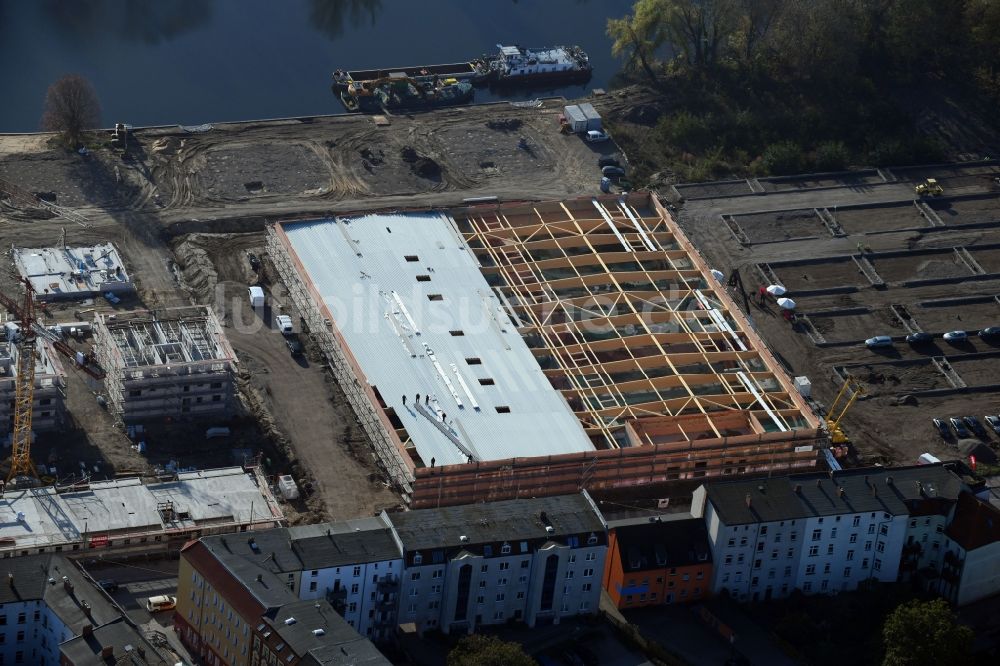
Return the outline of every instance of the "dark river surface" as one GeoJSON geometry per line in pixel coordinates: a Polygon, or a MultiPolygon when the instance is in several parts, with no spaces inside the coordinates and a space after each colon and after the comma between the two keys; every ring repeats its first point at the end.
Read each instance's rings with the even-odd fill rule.
{"type": "MultiPolygon", "coordinates": [[[[237,120],[339,113],[345,110],[330,91],[331,73],[336,68],[354,69],[458,62],[496,51],[496,43],[542,46],[578,44],[589,53],[595,74],[589,84],[504,93],[504,100],[552,95],[580,96],[593,87],[605,87],[620,65],[611,55],[605,19],[627,14],[633,0],[0,0],[0,133],[37,131],[47,86],[64,73],[79,73],[91,80],[101,101],[103,126],[123,121],[134,125],[195,124],[237,120]]],[[[500,99],[486,88],[476,90],[477,103],[500,99]]]]}

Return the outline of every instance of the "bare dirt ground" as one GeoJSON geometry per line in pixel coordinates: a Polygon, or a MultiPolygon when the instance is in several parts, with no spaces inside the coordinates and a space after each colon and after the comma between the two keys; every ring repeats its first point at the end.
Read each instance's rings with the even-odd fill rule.
{"type": "MultiPolygon", "coordinates": [[[[773,267],[804,313],[866,307],[870,312],[832,316],[810,316],[813,325],[833,346],[818,347],[802,328],[792,329],[773,306],[763,309],[753,304],[751,314],[760,333],[790,375],[809,375],[819,410],[833,399],[841,384],[835,368],[845,368],[864,382],[870,396],[857,402],[843,422],[864,459],[911,463],[925,450],[945,459],[974,452],[979,460],[988,460],[1000,443],[992,433],[986,440],[942,441],[930,423],[930,418],[990,414],[998,410],[995,393],[951,391],[952,386],[930,359],[943,357],[969,387],[992,385],[1000,375],[1000,361],[990,356],[998,347],[974,336],[981,327],[1000,324],[1000,280],[968,280],[957,283],[906,287],[890,282],[885,289],[874,288],[852,262],[830,262],[828,258],[858,253],[858,243],[872,252],[930,248],[966,247],[974,257],[992,257],[996,250],[975,248],[1000,242],[1000,223],[972,229],[899,230],[901,217],[919,220],[913,201],[912,185],[890,184],[864,189],[842,188],[690,201],[682,205],[676,218],[708,262],[726,272],[739,267],[747,289],[756,291],[758,276],[753,264],[816,258],[816,263],[773,267]],[[722,214],[777,215],[835,205],[851,205],[850,222],[842,225],[849,235],[744,246],[720,230],[722,214]],[[908,331],[889,309],[890,303],[904,306],[920,329],[940,335],[947,330],[969,330],[973,337],[967,344],[953,345],[938,339],[925,348],[913,348],[901,341],[878,354],[860,342],[873,335],[905,336],[908,331]],[[796,297],[796,291],[839,285],[856,286],[856,292],[796,297]],[[933,301],[958,298],[973,300],[934,308],[933,301]],[[863,204],[893,202],[888,210],[863,204]],[[922,395],[927,390],[945,390],[944,395],[922,395]]],[[[970,271],[959,272],[952,252],[873,260],[886,281],[927,277],[940,274],[973,276],[970,271]]],[[[965,172],[959,167],[947,170],[950,179],[966,179],[969,198],[943,199],[933,202],[935,208],[976,209],[985,221],[1000,205],[991,178],[983,178],[982,168],[974,165],[965,172]]],[[[995,165],[986,175],[1000,172],[995,165]]]]}
{"type": "MultiPolygon", "coordinates": [[[[455,108],[427,114],[390,116],[388,127],[377,127],[370,117],[361,115],[256,123],[222,124],[202,133],[169,127],[137,131],[126,155],[103,146],[84,155],[55,148],[48,135],[0,137],[0,177],[31,196],[39,195],[73,213],[71,219],[0,194],[0,248],[56,246],[64,229],[68,245],[114,241],[136,283],[136,294],[115,306],[101,299],[47,305],[43,318],[50,323],[92,318],[96,313],[200,303],[216,307],[239,359],[242,408],[229,424],[234,434],[224,442],[205,446],[204,424],[151,423],[145,436],[148,448],[142,456],[96,399],[103,388],[70,369],[66,388],[67,420],[65,432],[40,435],[35,458],[50,461],[59,479],[86,470],[100,478],[128,472],[152,473],[168,464],[203,467],[237,464],[260,455],[269,474],[293,473],[304,491],[305,500],[285,509],[294,521],[363,516],[399,504],[399,497],[385,485],[358,424],[310,340],[303,361],[292,359],[281,335],[271,327],[247,328],[252,316],[245,297],[246,285],[258,281],[244,254],[249,249],[262,256],[262,231],[268,219],[304,217],[363,210],[458,206],[467,197],[495,196],[508,200],[564,198],[599,191],[598,156],[615,151],[614,143],[590,144],[558,132],[559,101],[535,109],[500,105],[455,108]]],[[[283,285],[270,283],[265,256],[263,282],[273,307],[287,307],[283,285]]],[[[8,272],[0,271],[0,289],[11,295],[19,292],[8,272]]]]}

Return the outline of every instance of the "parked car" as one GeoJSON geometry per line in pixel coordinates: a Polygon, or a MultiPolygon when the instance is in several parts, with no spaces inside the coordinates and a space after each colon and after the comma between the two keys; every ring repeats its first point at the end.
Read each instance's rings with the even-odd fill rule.
{"type": "Polygon", "coordinates": [[[936,418],[932,419],[932,421],[942,438],[946,439],[950,439],[952,435],[947,423],[940,419],[936,418]]]}
{"type": "Polygon", "coordinates": [[[604,155],[606,156],[601,156],[598,160],[598,166],[602,168],[608,166],[620,167],[621,165],[618,159],[612,156],[604,155]]]}
{"type": "Polygon", "coordinates": [[[906,342],[912,345],[920,345],[932,343],[934,337],[932,334],[923,332],[917,332],[906,336],[906,342]]]}
{"type": "Polygon", "coordinates": [[[250,286],[248,289],[248,295],[250,304],[252,308],[262,308],[265,303],[265,295],[263,289],[259,286],[250,286]]]}
{"type": "Polygon", "coordinates": [[[865,345],[869,348],[874,348],[889,347],[893,345],[893,341],[891,336],[883,335],[879,335],[865,340],[865,345]]]}
{"type": "Polygon", "coordinates": [[[986,415],[984,418],[987,424],[996,434],[1000,435],[1000,416],[994,415],[986,415]]]}
{"type": "Polygon", "coordinates": [[[608,134],[602,131],[591,130],[586,133],[585,138],[586,142],[602,142],[607,140],[610,138],[608,134]]]}
{"type": "Polygon", "coordinates": [[[979,337],[985,339],[991,339],[1000,337],[1000,326],[992,326],[983,329],[979,331],[979,337]]]}
{"type": "Polygon", "coordinates": [[[304,351],[303,345],[297,334],[293,333],[285,336],[285,340],[290,352],[293,357],[301,356],[304,351]]]}
{"type": "Polygon", "coordinates": [[[169,610],[173,610],[176,606],[176,597],[169,595],[158,595],[147,598],[146,607],[147,611],[151,613],[169,610]]]}
{"type": "Polygon", "coordinates": [[[959,342],[964,341],[968,339],[968,335],[965,331],[961,330],[957,330],[948,332],[943,335],[943,339],[949,342],[959,342]]]}
{"type": "Polygon", "coordinates": [[[986,438],[987,434],[981,423],[979,421],[975,416],[966,416],[962,419],[969,428],[977,437],[986,438]]]}
{"type": "Polygon", "coordinates": [[[956,433],[959,438],[965,438],[969,437],[969,433],[965,425],[961,419],[954,417],[950,417],[949,421],[951,425],[955,430],[956,433]]]}
{"type": "Polygon", "coordinates": [[[101,580],[97,583],[102,589],[110,594],[114,594],[119,588],[118,583],[112,580],[101,580]]]}
{"type": "Polygon", "coordinates": [[[612,166],[606,166],[602,168],[602,175],[609,177],[620,177],[625,175],[625,170],[620,167],[612,166]]]}

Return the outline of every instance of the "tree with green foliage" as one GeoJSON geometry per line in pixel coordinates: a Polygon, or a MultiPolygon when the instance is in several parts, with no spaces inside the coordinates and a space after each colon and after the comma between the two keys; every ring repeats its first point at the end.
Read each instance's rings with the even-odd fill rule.
{"type": "Polygon", "coordinates": [[[448,655],[447,660],[447,666],[538,666],[537,662],[523,651],[522,647],[518,643],[501,641],[498,637],[478,634],[464,637],[448,655]]]}
{"type": "Polygon", "coordinates": [[[886,619],[882,631],[885,650],[883,666],[937,666],[941,664],[959,664],[968,662],[974,632],[969,627],[959,624],[946,601],[941,598],[926,602],[916,600],[905,603],[896,608],[886,619]]]}
{"type": "Polygon", "coordinates": [[[638,0],[634,5],[632,14],[619,19],[609,19],[607,25],[607,33],[613,39],[612,54],[617,57],[627,53],[625,65],[628,70],[640,66],[654,85],[658,79],[653,67],[656,62],[655,53],[663,44],[666,38],[662,28],[661,20],[666,4],[665,0],[638,0]]]}

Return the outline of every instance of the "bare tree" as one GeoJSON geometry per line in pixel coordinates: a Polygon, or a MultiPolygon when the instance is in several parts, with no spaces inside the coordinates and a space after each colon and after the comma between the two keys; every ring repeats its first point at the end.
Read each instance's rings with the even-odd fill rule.
{"type": "Polygon", "coordinates": [[[99,102],[94,88],[87,79],[79,75],[71,74],[62,77],[50,86],[46,95],[44,111],[41,122],[42,129],[61,133],[64,143],[70,147],[77,147],[84,131],[94,128],[99,124],[101,111],[99,102]]]}

